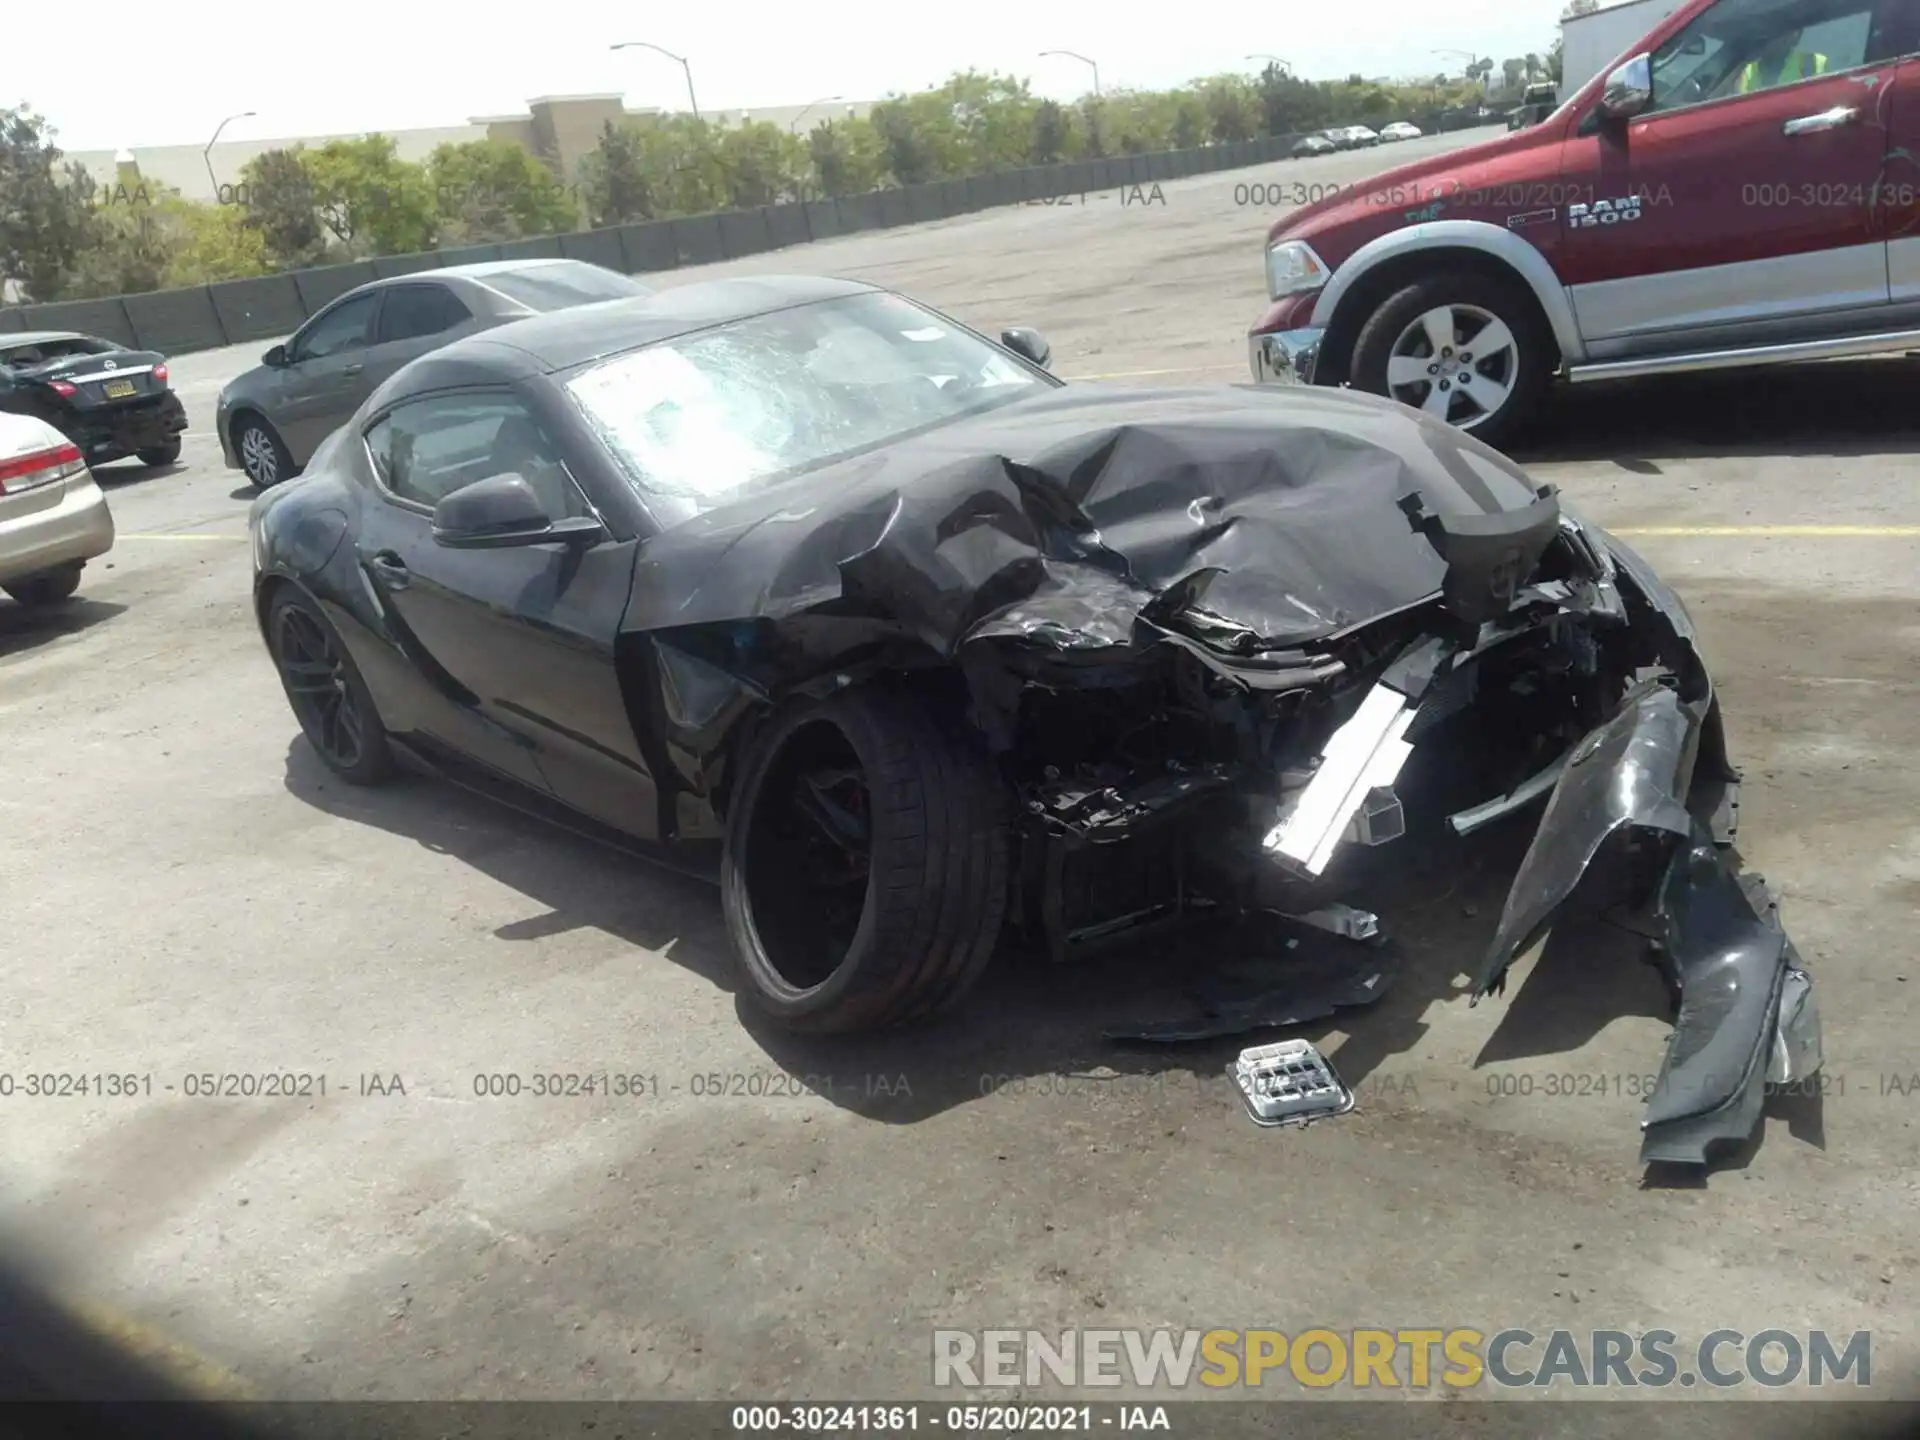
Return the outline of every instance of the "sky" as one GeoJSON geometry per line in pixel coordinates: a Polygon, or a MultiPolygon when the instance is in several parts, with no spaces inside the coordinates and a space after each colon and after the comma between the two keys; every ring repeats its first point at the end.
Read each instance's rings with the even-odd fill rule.
{"type": "Polygon", "coordinates": [[[646,50],[609,51],[613,42],[644,40],[688,58],[702,111],[807,104],[832,95],[854,102],[927,87],[966,67],[1023,75],[1037,93],[1068,101],[1090,88],[1091,72],[1076,60],[1039,57],[1040,50],[1071,48],[1098,62],[1102,88],[1165,88],[1205,74],[1261,68],[1248,52],[1276,53],[1311,78],[1458,72],[1466,58],[1435,50],[1473,51],[1499,60],[1549,48],[1564,0],[1345,0],[1337,5],[1204,0],[1139,5],[1088,0],[969,0],[959,5],[900,4],[895,0],[743,0],[652,9],[597,0],[551,0],[457,11],[413,0],[328,0],[318,5],[174,0],[112,44],[77,45],[71,9],[45,5],[11,6],[0,51],[0,105],[30,104],[53,122],[60,146],[75,151],[205,143],[224,117],[257,112],[228,126],[224,138],[262,139],[465,124],[471,117],[522,112],[528,98],[553,94],[623,93],[629,106],[685,107],[685,77],[674,62],[646,50]]]}

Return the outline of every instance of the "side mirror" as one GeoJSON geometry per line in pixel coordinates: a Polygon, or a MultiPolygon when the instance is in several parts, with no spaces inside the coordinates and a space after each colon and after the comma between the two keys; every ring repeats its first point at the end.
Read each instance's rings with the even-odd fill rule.
{"type": "Polygon", "coordinates": [[[529,482],[519,474],[503,473],[473,483],[444,496],[435,507],[431,526],[436,543],[449,548],[470,549],[503,548],[565,541],[595,543],[606,533],[598,521],[586,516],[555,520],[548,515],[529,482]]]}
{"type": "Polygon", "coordinates": [[[1630,118],[1643,112],[1652,101],[1651,59],[1649,54],[1642,53],[1626,61],[1609,74],[1604,86],[1598,112],[1606,118],[1617,120],[1630,118]]]}
{"type": "Polygon", "coordinates": [[[1001,345],[1042,368],[1048,368],[1050,361],[1050,345],[1039,332],[1029,327],[1013,327],[1002,331],[1001,345]]]}
{"type": "Polygon", "coordinates": [[[288,347],[284,344],[277,344],[268,350],[262,358],[265,365],[271,368],[283,368],[289,363],[288,356],[288,347]]]}

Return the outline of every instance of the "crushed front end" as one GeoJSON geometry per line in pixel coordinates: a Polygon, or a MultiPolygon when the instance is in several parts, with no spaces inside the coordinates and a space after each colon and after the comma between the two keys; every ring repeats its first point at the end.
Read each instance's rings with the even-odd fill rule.
{"type": "MultiPolygon", "coordinates": [[[[1545,488],[1531,505],[1481,517],[1429,514],[1416,491],[1399,508],[1446,564],[1443,588],[1428,600],[1307,643],[1272,644],[1210,595],[1215,574],[1198,573],[1135,615],[1123,646],[1098,596],[1009,608],[973,633],[961,654],[976,717],[1015,780],[1023,813],[1018,924],[1060,960],[1210,911],[1301,917],[1359,940],[1371,918],[1339,905],[1342,851],[1418,842],[1400,783],[1420,765],[1472,774],[1478,794],[1444,818],[1456,836],[1545,803],[1473,991],[1474,1002],[1502,990],[1509,966],[1580,900],[1602,896],[1633,913],[1676,1008],[1674,1035],[1643,1117],[1643,1160],[1703,1163],[1713,1142],[1744,1140],[1757,1121],[1767,1084],[1804,1080],[1821,1066],[1819,1025],[1809,980],[1762,879],[1742,872],[1733,845],[1739,780],[1727,757],[1720,713],[1687,610],[1637,554],[1572,514],[1545,488]]],[[[1215,1033],[1168,1027],[1160,1039],[1215,1033]]]]}

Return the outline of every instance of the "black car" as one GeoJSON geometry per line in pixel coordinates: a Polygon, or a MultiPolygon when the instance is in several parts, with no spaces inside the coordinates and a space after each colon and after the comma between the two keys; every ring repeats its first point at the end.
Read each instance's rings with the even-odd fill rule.
{"type": "MultiPolygon", "coordinates": [[[[1417,411],[1352,391],[1069,386],[1049,375],[1041,337],[1012,329],[997,343],[886,290],[819,277],[689,283],[652,297],[528,319],[450,344],[400,370],[320,449],[304,479],[266,492],[252,508],[257,620],[294,712],[327,767],[360,784],[409,759],[632,848],[715,874],[744,995],[793,1030],[844,1031],[909,1021],[957,1002],[1002,944],[1063,959],[1174,923],[1233,923],[1269,942],[1304,925],[1353,948],[1375,928],[1328,904],[1370,857],[1423,856],[1510,816],[1542,814],[1473,990],[1485,995],[1593,877],[1637,904],[1678,1007],[1678,1035],[1645,1117],[1648,1158],[1701,1160],[1709,1142],[1748,1135],[1766,1082],[1819,1068],[1813,992],[1766,892],[1730,851],[1735,791],[1716,700],[1684,606],[1645,563],[1480,441],[1417,411]]],[[[1296,1022],[1385,993],[1373,961],[1341,952],[1345,982],[1240,1016],[1242,1027],[1296,1022]]]]}
{"type": "Polygon", "coordinates": [[[106,339],[65,331],[0,334],[0,410],[32,416],[50,423],[75,443],[91,466],[134,456],[148,466],[168,465],[178,460],[187,420],[182,403],[170,385],[166,357],[156,352],[131,349],[106,339]]]}
{"type": "Polygon", "coordinates": [[[1332,153],[1341,148],[1324,133],[1309,134],[1296,142],[1291,151],[1291,155],[1296,158],[1314,156],[1332,153]]]}

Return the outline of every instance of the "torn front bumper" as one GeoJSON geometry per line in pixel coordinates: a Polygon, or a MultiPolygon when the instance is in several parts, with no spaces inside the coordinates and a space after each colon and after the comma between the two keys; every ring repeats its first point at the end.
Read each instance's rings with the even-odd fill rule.
{"type": "Polygon", "coordinates": [[[1759,875],[1742,874],[1732,845],[1738,774],[1726,763],[1720,719],[1712,688],[1694,650],[1693,624],[1678,600],[1631,550],[1608,540],[1639,623],[1663,626],[1665,647],[1684,657],[1678,683],[1643,685],[1569,754],[1511,890],[1474,997],[1498,991],[1513,960],[1545,932],[1580,892],[1623,881],[1648,920],[1652,953],[1678,1003],[1675,1027],[1655,1088],[1643,1112],[1642,1160],[1703,1163],[1712,1144],[1746,1140],[1759,1119],[1768,1085],[1802,1081],[1822,1064],[1820,1028],[1810,978],[1778,918],[1777,905],[1759,875]]]}
{"type": "Polygon", "coordinates": [[[1249,363],[1255,383],[1313,384],[1316,364],[1325,332],[1323,328],[1308,328],[1269,333],[1250,333],[1249,338],[1249,363]]]}

